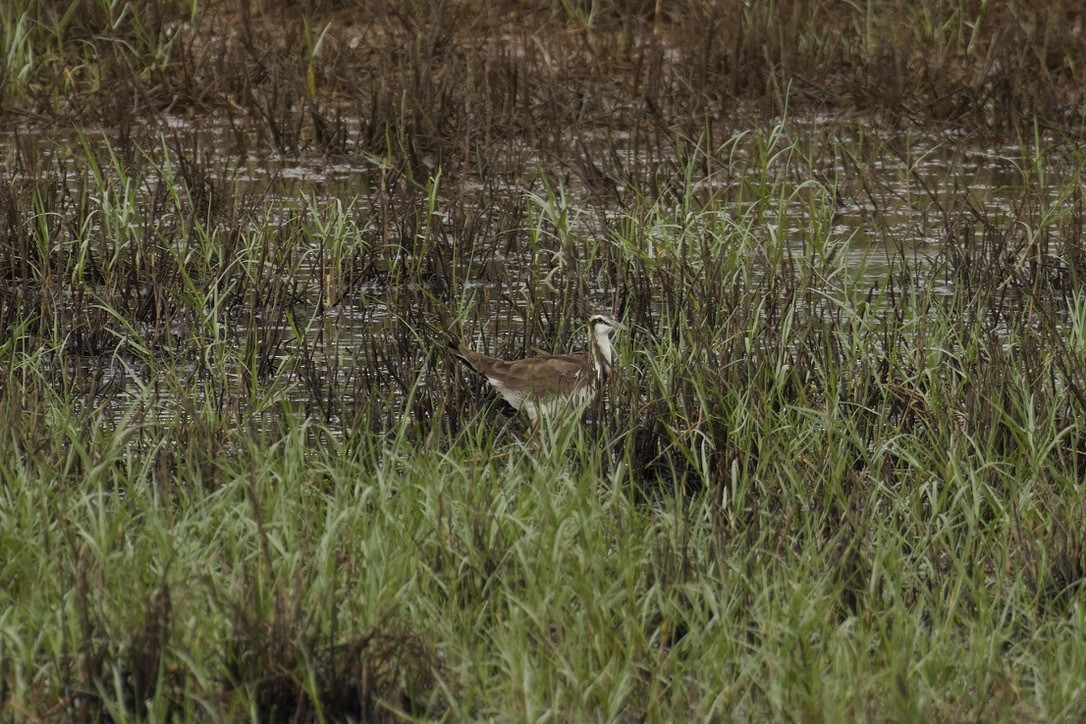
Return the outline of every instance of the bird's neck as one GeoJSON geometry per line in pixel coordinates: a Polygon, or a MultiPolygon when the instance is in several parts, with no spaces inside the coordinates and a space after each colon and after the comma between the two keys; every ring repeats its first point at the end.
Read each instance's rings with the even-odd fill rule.
{"type": "Polygon", "coordinates": [[[610,338],[606,333],[590,331],[589,338],[589,344],[591,356],[597,376],[601,378],[610,372],[612,367],[612,348],[610,338]]]}

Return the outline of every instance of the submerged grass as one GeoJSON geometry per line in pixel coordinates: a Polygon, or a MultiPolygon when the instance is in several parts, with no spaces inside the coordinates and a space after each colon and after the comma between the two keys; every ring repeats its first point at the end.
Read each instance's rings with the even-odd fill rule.
{"type": "Polygon", "coordinates": [[[362,28],[338,7],[167,3],[69,5],[25,0],[0,7],[5,59],[2,117],[76,122],[69,140],[13,132],[0,185],[0,451],[0,711],[9,718],[416,719],[1081,719],[1086,716],[1084,625],[1086,332],[1079,111],[1068,91],[1084,66],[1075,7],[923,2],[885,8],[808,2],[751,4],[526,3],[454,18],[441,3],[381,6],[362,28]],[[531,433],[441,351],[450,333],[494,354],[514,356],[573,347],[589,310],[615,311],[631,328],[617,340],[618,371],[584,421],[531,433]],[[881,113],[891,124],[782,122],[733,134],[722,130],[733,100],[754,103],[750,118],[796,106],[881,113]],[[967,141],[893,130],[932,120],[1001,134],[977,164],[967,141]],[[319,158],[352,173],[296,183],[274,169],[249,181],[253,167],[319,158]],[[182,113],[226,116],[211,144],[193,127],[148,123],[182,113]],[[895,204],[922,211],[907,232],[894,220],[895,204]]]}

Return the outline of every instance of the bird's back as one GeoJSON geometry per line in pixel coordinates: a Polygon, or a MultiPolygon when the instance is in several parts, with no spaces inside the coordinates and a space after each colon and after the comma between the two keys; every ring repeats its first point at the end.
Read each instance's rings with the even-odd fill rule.
{"type": "Polygon", "coordinates": [[[533,420],[541,413],[561,406],[563,400],[582,402],[592,395],[596,372],[588,355],[549,355],[506,361],[476,352],[460,344],[450,343],[450,351],[474,371],[487,378],[489,382],[510,405],[519,410],[524,409],[533,420]]]}

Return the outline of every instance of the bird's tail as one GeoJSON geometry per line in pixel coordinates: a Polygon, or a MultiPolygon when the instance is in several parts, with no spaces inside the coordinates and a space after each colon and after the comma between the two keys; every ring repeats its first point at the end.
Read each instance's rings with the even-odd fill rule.
{"type": "Polygon", "coordinates": [[[468,357],[462,352],[460,342],[455,338],[450,337],[450,338],[447,344],[447,351],[462,362],[470,367],[474,367],[468,357]]]}
{"type": "Polygon", "coordinates": [[[496,361],[485,355],[480,354],[461,344],[456,339],[451,339],[448,344],[448,351],[470,369],[479,374],[485,374],[485,369],[496,361]]]}

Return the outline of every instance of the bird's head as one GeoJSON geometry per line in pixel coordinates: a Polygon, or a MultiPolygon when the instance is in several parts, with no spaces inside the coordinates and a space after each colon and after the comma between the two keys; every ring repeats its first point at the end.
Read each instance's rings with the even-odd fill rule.
{"type": "Polygon", "coordinates": [[[608,339],[620,330],[625,329],[624,325],[608,315],[604,314],[594,314],[589,321],[590,333],[597,339],[608,339]]]}

